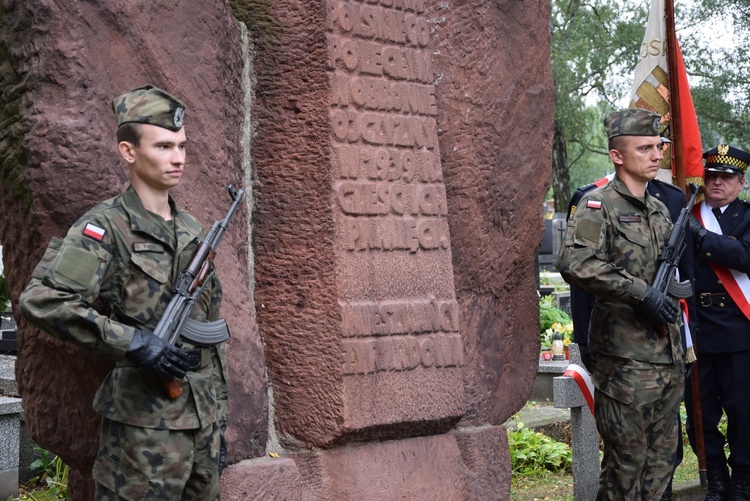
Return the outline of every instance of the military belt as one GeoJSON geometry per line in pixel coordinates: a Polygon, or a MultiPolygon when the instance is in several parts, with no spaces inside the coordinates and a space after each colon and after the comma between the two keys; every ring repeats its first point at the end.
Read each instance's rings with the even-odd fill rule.
{"type": "Polygon", "coordinates": [[[697,300],[698,304],[702,307],[710,307],[714,306],[723,307],[730,304],[734,304],[734,302],[729,294],[725,293],[702,293],[698,295],[697,300]]]}
{"type": "MultiPolygon", "coordinates": [[[[212,363],[212,356],[211,347],[205,347],[205,348],[189,350],[183,350],[183,352],[187,354],[189,359],[189,366],[188,371],[196,371],[208,366],[212,363]]],[[[116,367],[133,367],[136,365],[126,359],[122,359],[116,363],[116,367]]]]}
{"type": "Polygon", "coordinates": [[[188,370],[192,371],[196,371],[203,367],[208,366],[211,362],[211,348],[201,348],[203,349],[183,350],[188,356],[190,365],[188,370]]]}

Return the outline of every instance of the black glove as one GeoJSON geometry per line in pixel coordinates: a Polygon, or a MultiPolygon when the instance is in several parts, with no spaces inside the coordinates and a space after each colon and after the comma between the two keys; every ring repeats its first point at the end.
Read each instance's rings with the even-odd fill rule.
{"type": "Polygon", "coordinates": [[[695,246],[699,249],[702,244],[707,232],[707,231],[695,217],[691,213],[689,216],[689,224],[695,246]]]}
{"type": "Polygon", "coordinates": [[[174,378],[180,379],[184,377],[189,367],[188,355],[180,349],[166,342],[149,331],[136,330],[125,357],[139,367],[151,372],[160,378],[168,381],[174,378]]]}
{"type": "Polygon", "coordinates": [[[665,324],[674,323],[678,320],[679,311],[674,302],[664,294],[649,285],[647,288],[647,292],[642,302],[638,304],[635,308],[637,312],[647,319],[658,324],[665,324]]]}

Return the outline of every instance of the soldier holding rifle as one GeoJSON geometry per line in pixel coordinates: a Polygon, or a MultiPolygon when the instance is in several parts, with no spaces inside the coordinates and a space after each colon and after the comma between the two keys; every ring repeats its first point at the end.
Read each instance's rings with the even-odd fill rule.
{"type": "MultiPolygon", "coordinates": [[[[102,417],[99,451],[93,469],[97,500],[134,499],[218,499],[222,426],[227,416],[226,395],[227,375],[226,356],[223,344],[201,345],[181,339],[181,348],[153,334],[173,294],[173,285],[192,258],[204,233],[199,221],[177,206],[169,191],[180,183],[185,167],[187,138],[183,124],[185,106],[181,101],[163,90],[146,85],[117,97],[112,104],[118,122],[117,138],[119,152],[127,165],[132,185],[123,193],[92,208],[70,228],[64,239],[53,239],[20,299],[21,312],[33,323],[59,339],[94,350],[97,354],[114,360],[116,365],[99,387],[93,406],[102,417]],[[176,381],[177,391],[173,397],[166,395],[162,382],[176,381]]],[[[209,273],[188,315],[196,322],[218,321],[220,317],[221,288],[216,275],[209,273]]]]}
{"type": "Polygon", "coordinates": [[[569,222],[563,247],[558,260],[558,268],[565,280],[596,297],[590,321],[589,338],[593,382],[595,386],[595,420],[604,444],[604,455],[597,499],[659,499],[667,489],[674,468],[679,437],[677,414],[684,388],[683,348],[678,325],[679,310],[675,302],[665,293],[652,286],[657,272],[657,261],[673,227],[667,208],[646,190],[647,184],[657,176],[662,158],[662,141],[659,135],[660,115],[644,109],[631,109],[612,113],[603,120],[609,141],[609,154],[616,171],[613,181],[584,195],[569,222]]]}

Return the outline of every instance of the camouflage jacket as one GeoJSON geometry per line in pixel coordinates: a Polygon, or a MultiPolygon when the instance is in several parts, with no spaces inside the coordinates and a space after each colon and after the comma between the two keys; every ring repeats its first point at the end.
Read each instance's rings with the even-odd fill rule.
{"type": "MultiPolygon", "coordinates": [[[[56,238],[51,242],[19,301],[22,312],[32,323],[57,338],[95,351],[102,356],[116,361],[116,366],[105,378],[96,394],[93,409],[110,420],[148,428],[189,429],[199,428],[226,418],[226,395],[227,375],[226,354],[223,345],[202,349],[202,368],[189,372],[181,382],[183,394],[175,400],[169,400],[159,380],[131,364],[124,358],[136,329],[153,330],[170,300],[172,282],[189,261],[203,234],[201,224],[188,213],[179,209],[170,197],[174,226],[174,235],[145,208],[131,186],[123,193],[94,207],[72,226],[63,240],[56,238]]],[[[215,275],[208,282],[189,316],[200,321],[214,321],[220,316],[221,286],[215,275]]],[[[197,348],[183,341],[184,349],[197,348]]]]}
{"type": "Polygon", "coordinates": [[[589,326],[589,347],[591,352],[651,363],[678,363],[683,356],[678,325],[670,324],[667,335],[660,333],[658,326],[640,317],[634,307],[644,298],[648,284],[652,283],[657,271],[657,261],[661,248],[668,238],[672,225],[667,208],[647,192],[643,199],[633,196],[623,182],[616,177],[613,182],[591,191],[584,196],[569,220],[564,243],[558,258],[558,268],[564,279],[594,296],[596,300],[589,326]]]}

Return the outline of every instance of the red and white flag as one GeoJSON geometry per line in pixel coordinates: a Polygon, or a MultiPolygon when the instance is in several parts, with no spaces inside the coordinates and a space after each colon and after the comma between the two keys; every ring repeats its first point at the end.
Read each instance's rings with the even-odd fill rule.
{"type": "MultiPolygon", "coordinates": [[[[630,107],[649,109],[662,115],[662,130],[669,128],[673,138],[677,132],[681,135],[683,171],[686,183],[703,185],[702,147],[699,128],[685,68],[678,41],[668,40],[665,19],[665,0],[653,0],[643,41],[641,46],[630,99],[630,107]],[[677,70],[676,80],[680,114],[678,123],[672,123],[672,114],[667,53],[667,47],[670,42],[674,44],[677,70]]],[[[671,153],[668,149],[664,154],[662,168],[671,170],[672,177],[676,177],[676,166],[671,165],[671,153]]]]}

